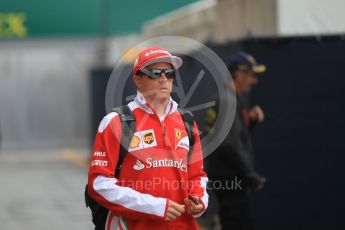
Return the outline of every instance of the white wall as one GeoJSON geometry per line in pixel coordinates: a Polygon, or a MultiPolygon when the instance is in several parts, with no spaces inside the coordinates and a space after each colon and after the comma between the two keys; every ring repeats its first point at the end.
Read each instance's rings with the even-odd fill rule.
{"type": "Polygon", "coordinates": [[[345,33],[345,0],[278,0],[277,9],[279,17],[278,20],[279,36],[303,35],[315,35],[334,34],[345,33]]]}
{"type": "Polygon", "coordinates": [[[88,77],[90,68],[98,63],[98,49],[100,42],[96,40],[49,40],[30,40],[4,41],[0,42],[0,121],[3,148],[33,148],[79,146],[87,146],[89,135],[89,125],[90,118],[88,77]]]}

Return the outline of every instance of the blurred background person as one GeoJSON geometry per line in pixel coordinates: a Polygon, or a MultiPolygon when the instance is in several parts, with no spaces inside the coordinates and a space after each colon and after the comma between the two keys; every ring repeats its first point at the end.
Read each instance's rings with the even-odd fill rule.
{"type": "MultiPolygon", "coordinates": [[[[229,229],[244,230],[255,229],[251,215],[250,202],[250,192],[257,191],[262,189],[266,179],[255,171],[252,153],[253,153],[250,130],[257,124],[264,121],[264,113],[258,104],[247,110],[246,96],[251,91],[252,87],[258,83],[258,79],[256,75],[265,71],[266,67],[263,65],[257,64],[255,58],[244,52],[240,52],[231,56],[228,67],[232,76],[237,98],[237,103],[236,114],[230,132],[220,147],[206,159],[207,163],[207,169],[209,173],[211,181],[220,181],[222,185],[221,189],[211,188],[219,203],[219,216],[222,229],[229,229]]],[[[213,125],[218,109],[214,107],[208,110],[206,119],[208,130],[213,125]]],[[[208,214],[213,221],[212,214],[208,214]]]]}

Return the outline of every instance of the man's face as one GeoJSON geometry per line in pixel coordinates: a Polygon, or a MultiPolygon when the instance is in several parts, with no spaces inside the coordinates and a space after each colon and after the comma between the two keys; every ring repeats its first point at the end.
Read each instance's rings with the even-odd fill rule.
{"type": "MultiPolygon", "coordinates": [[[[136,85],[138,89],[145,97],[151,101],[163,101],[168,100],[172,91],[173,83],[173,78],[168,79],[163,72],[160,77],[157,79],[153,79],[146,75],[139,76],[137,75],[134,76],[134,80],[136,85]]],[[[172,65],[168,63],[155,63],[144,68],[149,71],[152,70],[160,70],[173,69],[172,65]]]]}
{"type": "Polygon", "coordinates": [[[239,94],[248,93],[251,89],[252,87],[258,83],[258,80],[255,74],[252,70],[248,69],[250,70],[237,70],[235,73],[235,79],[234,81],[236,86],[236,90],[237,90],[239,94]]]}

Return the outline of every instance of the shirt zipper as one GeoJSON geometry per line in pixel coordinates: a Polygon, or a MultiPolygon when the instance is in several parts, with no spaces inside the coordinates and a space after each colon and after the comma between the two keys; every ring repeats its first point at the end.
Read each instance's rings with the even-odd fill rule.
{"type": "Polygon", "coordinates": [[[164,147],[168,147],[169,141],[167,136],[166,127],[164,121],[162,121],[161,124],[163,131],[164,146],[164,147]]]}

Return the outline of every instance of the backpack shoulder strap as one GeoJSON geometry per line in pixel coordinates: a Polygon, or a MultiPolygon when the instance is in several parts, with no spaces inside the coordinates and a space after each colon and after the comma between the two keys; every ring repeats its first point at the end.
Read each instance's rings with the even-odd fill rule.
{"type": "Polygon", "coordinates": [[[190,146],[188,153],[187,159],[188,163],[190,160],[190,156],[193,150],[194,145],[195,141],[194,130],[194,117],[192,113],[192,112],[185,110],[179,108],[178,110],[183,118],[184,124],[185,125],[189,140],[190,146]]]}
{"type": "Polygon", "coordinates": [[[118,107],[111,109],[118,114],[121,121],[122,129],[122,133],[120,143],[120,147],[119,156],[117,164],[115,168],[115,176],[118,176],[123,162],[125,158],[128,151],[129,146],[135,131],[136,125],[134,116],[128,105],[126,105],[118,107]]]}

